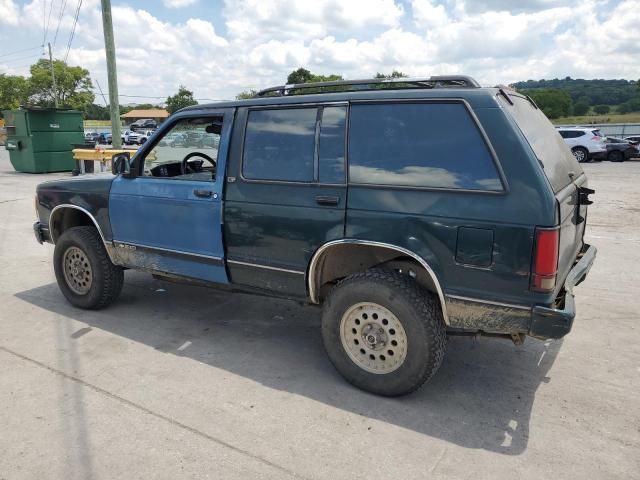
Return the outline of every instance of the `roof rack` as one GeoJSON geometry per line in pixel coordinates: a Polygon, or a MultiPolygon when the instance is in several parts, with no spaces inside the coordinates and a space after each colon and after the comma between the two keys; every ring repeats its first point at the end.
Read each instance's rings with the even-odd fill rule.
{"type": "MultiPolygon", "coordinates": [[[[480,84],[472,77],[460,75],[454,76],[433,76],[426,78],[406,78],[345,80],[285,85],[272,87],[260,91],[253,97],[278,96],[290,95],[293,91],[313,89],[322,89],[334,87],[352,87],[338,90],[338,91],[353,90],[374,90],[382,88],[389,89],[461,88],[479,88],[480,84]]],[[[332,93],[331,89],[330,91],[326,91],[312,92],[315,93],[332,93]]]]}

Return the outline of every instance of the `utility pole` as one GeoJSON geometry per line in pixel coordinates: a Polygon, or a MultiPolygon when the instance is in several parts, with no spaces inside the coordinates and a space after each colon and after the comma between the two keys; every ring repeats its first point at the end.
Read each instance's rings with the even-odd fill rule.
{"type": "Polygon", "coordinates": [[[115,150],[121,148],[121,133],[120,122],[119,101],[115,52],[115,47],[112,22],[111,8],[111,4],[110,0],[101,0],[103,27],[107,65],[108,81],[112,135],[112,146],[115,150]]]}
{"type": "Polygon", "coordinates": [[[54,105],[56,109],[58,108],[57,89],[53,62],[51,45],[52,44],[48,43],[48,47],[50,62],[51,76],[52,74],[53,89],[54,105]]]}

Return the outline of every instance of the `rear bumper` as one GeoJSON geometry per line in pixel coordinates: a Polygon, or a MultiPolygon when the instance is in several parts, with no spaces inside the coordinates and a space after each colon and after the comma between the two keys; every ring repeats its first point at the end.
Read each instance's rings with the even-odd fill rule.
{"type": "Polygon", "coordinates": [[[607,155],[607,151],[605,150],[603,151],[598,151],[590,153],[589,154],[589,159],[596,160],[602,160],[606,159],[607,155]]]}
{"type": "Polygon", "coordinates": [[[565,281],[564,288],[564,298],[559,301],[560,306],[556,308],[540,306],[533,306],[529,335],[543,339],[556,339],[561,338],[570,332],[576,313],[573,288],[584,280],[594,262],[597,251],[595,246],[585,245],[582,255],[578,261],[569,272],[565,281]]]}

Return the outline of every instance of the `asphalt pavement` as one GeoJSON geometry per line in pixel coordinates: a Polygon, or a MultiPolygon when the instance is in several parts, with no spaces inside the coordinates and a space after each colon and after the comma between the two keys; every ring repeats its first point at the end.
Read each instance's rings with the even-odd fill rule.
{"type": "Polygon", "coordinates": [[[427,386],[409,396],[388,400],[350,387],[331,366],[320,343],[320,309],[292,302],[168,283],[139,272],[127,271],[122,296],[112,307],[98,312],[77,310],[66,303],[55,282],[52,264],[53,245],[37,245],[33,235],[35,185],[67,174],[32,175],[14,173],[5,150],[0,152],[0,479],[201,479],[460,479],[633,479],[640,475],[640,162],[587,164],[585,168],[596,194],[588,216],[587,241],[598,246],[598,258],[587,280],[576,289],[578,315],[572,332],[563,340],[543,342],[529,338],[522,347],[497,339],[451,338],[442,368],[427,386]]]}

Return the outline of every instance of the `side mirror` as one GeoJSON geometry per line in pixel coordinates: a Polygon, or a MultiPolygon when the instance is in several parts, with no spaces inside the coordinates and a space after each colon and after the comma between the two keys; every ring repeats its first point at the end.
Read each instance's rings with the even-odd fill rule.
{"type": "Polygon", "coordinates": [[[127,151],[123,153],[115,154],[112,158],[112,173],[115,175],[131,176],[131,168],[130,155],[127,151]]]}

